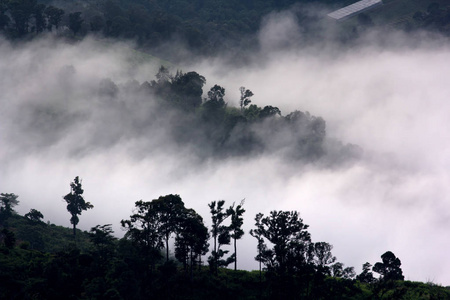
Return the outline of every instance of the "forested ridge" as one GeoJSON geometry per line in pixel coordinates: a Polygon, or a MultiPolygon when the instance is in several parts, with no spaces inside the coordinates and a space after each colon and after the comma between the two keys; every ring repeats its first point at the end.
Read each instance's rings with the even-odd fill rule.
{"type": "MultiPolygon", "coordinates": [[[[161,66],[154,79],[142,82],[132,80],[122,83],[116,83],[108,78],[101,79],[84,91],[88,97],[95,95],[94,100],[88,99],[89,107],[77,107],[75,101],[67,101],[65,105],[54,105],[50,102],[38,103],[22,108],[29,117],[18,123],[30,136],[33,147],[45,147],[50,143],[56,143],[63,138],[68,129],[83,125],[86,119],[92,119],[102,124],[115,123],[115,127],[99,126],[92,127],[88,136],[75,145],[73,151],[73,155],[83,155],[87,152],[117,144],[124,140],[141,139],[143,145],[134,149],[147,155],[152,151],[170,148],[178,154],[188,153],[200,163],[212,159],[226,159],[230,157],[257,157],[263,154],[275,155],[281,159],[290,160],[295,163],[312,164],[327,166],[347,164],[358,159],[362,154],[362,149],[355,145],[328,138],[326,134],[326,123],[324,119],[299,110],[284,114],[278,107],[270,105],[258,106],[257,96],[247,87],[239,87],[239,99],[227,99],[225,87],[215,84],[207,91],[203,90],[207,79],[195,71],[185,72],[178,69],[174,75],[168,68],[161,66]]],[[[71,83],[77,80],[77,69],[72,66],[65,66],[60,70],[58,79],[67,99],[79,97],[79,91],[72,88],[71,83]]],[[[25,147],[28,141],[24,139],[25,147]]]]}
{"type": "MultiPolygon", "coordinates": [[[[177,48],[181,46],[198,54],[212,55],[242,46],[247,48],[255,46],[256,42],[255,36],[261,24],[263,17],[271,12],[290,8],[294,4],[326,3],[331,4],[335,7],[352,1],[313,1],[309,0],[303,1],[286,0],[282,1],[263,0],[233,1],[207,1],[203,0],[191,1],[180,0],[174,1],[146,1],[134,0],[130,1],[110,0],[93,1],[89,0],[75,1],[57,1],[53,2],[32,0],[2,0],[0,7],[0,30],[8,37],[15,39],[30,38],[48,32],[64,37],[79,39],[89,34],[103,37],[135,41],[140,48],[149,49],[163,57],[169,51],[174,59],[176,49],[171,49],[175,44],[167,42],[176,42],[177,48]]],[[[311,17],[299,12],[302,22],[310,21],[311,17]]]]}
{"type": "MultiPolygon", "coordinates": [[[[18,195],[2,192],[0,212],[1,239],[0,250],[0,298],[5,299],[116,299],[208,299],[212,297],[220,299],[448,299],[450,295],[450,290],[434,284],[404,281],[400,258],[390,251],[385,252],[373,266],[368,262],[362,266],[362,271],[357,276],[353,267],[346,267],[332,255],[332,245],[326,242],[313,242],[307,226],[297,211],[272,211],[267,215],[259,213],[254,217],[254,227],[249,233],[241,231],[243,222],[248,222],[245,212],[245,201],[230,204],[223,200],[212,201],[208,205],[210,209],[211,226],[207,229],[201,216],[186,206],[179,195],[165,195],[151,201],[136,201],[134,212],[129,219],[121,220],[121,225],[126,231],[124,238],[116,238],[110,224],[94,226],[89,232],[66,229],[41,221],[45,217],[35,208],[23,216],[18,215],[13,208],[19,204],[18,195]],[[255,258],[260,264],[260,269],[255,271],[238,271],[239,255],[239,240],[245,234],[249,234],[256,239],[255,258]],[[373,272],[378,273],[378,279],[373,272]]],[[[78,217],[83,211],[95,207],[84,200],[81,181],[77,176],[71,184],[71,192],[64,197],[73,224],[78,224],[78,217]]]]}
{"type": "Polygon", "coordinates": [[[265,0],[227,1],[216,0],[176,1],[157,1],[83,0],[72,2],[62,0],[51,2],[40,0],[1,0],[0,5],[0,33],[12,40],[30,39],[47,34],[73,40],[79,40],[90,34],[100,38],[122,39],[134,42],[138,48],[170,60],[192,58],[192,53],[213,56],[219,53],[233,52],[236,56],[249,56],[258,46],[258,32],[265,17],[271,13],[286,10],[292,11],[302,32],[302,41],[298,41],[303,46],[329,37],[330,28],[335,31],[333,40],[346,43],[362,35],[369,27],[387,30],[394,28],[407,31],[426,30],[449,35],[450,9],[441,1],[428,3],[421,0],[414,1],[413,6],[417,8],[413,13],[405,7],[401,0],[385,1],[385,6],[374,12],[362,13],[343,23],[327,23],[326,13],[352,3],[356,1],[305,0],[301,1],[288,0],[280,1],[265,0]]]}

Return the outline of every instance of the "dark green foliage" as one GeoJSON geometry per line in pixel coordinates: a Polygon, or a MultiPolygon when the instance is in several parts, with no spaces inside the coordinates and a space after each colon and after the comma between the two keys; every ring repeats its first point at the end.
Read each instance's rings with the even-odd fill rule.
{"type": "Polygon", "coordinates": [[[371,271],[371,269],[372,265],[370,263],[366,262],[362,267],[363,270],[362,273],[356,276],[356,280],[357,280],[363,283],[371,283],[375,281],[375,277],[374,279],[373,274],[371,271]]]}
{"type": "MultiPolygon", "coordinates": [[[[315,261],[315,265],[317,266],[318,272],[322,273],[326,275],[331,275],[330,265],[336,261],[336,257],[333,256],[331,250],[334,248],[331,244],[324,242],[313,243],[313,249],[315,261]]],[[[334,276],[337,277],[341,277],[339,276],[334,276]]]]}
{"type": "MultiPolygon", "coordinates": [[[[202,88],[206,81],[204,77],[195,72],[184,73],[179,70],[174,77],[166,67],[161,67],[156,75],[156,81],[147,82],[141,85],[139,91],[144,94],[149,93],[157,98],[155,111],[159,114],[149,116],[146,120],[157,119],[156,124],[167,124],[172,139],[181,147],[193,147],[195,153],[201,158],[239,156],[253,156],[264,152],[271,153],[282,151],[283,156],[289,159],[310,162],[319,160],[326,155],[325,145],[326,133],[326,123],[322,118],[313,116],[307,112],[295,111],[283,117],[279,108],[268,105],[263,108],[259,107],[255,104],[249,104],[253,94],[249,89],[241,88],[241,108],[229,106],[226,101],[225,96],[226,88],[216,84],[206,93],[207,97],[201,103],[202,88]]],[[[343,153],[349,151],[342,148],[343,153]]],[[[348,156],[353,157],[354,153],[348,156]]]]}
{"type": "Polygon", "coordinates": [[[309,226],[304,224],[302,219],[299,217],[298,212],[292,211],[272,211],[269,216],[265,217],[260,214],[256,216],[256,228],[253,232],[254,235],[259,235],[273,245],[271,249],[265,245],[265,251],[262,251],[260,259],[266,266],[268,270],[280,275],[300,269],[309,262],[311,240],[310,235],[306,230],[309,226]]]}
{"type": "Polygon", "coordinates": [[[71,188],[71,192],[62,198],[67,202],[67,210],[72,216],[70,220],[71,224],[73,224],[73,231],[74,237],[76,234],[76,226],[79,221],[78,215],[81,215],[82,211],[93,208],[93,205],[89,202],[85,201],[82,195],[85,192],[82,188],[81,182],[78,176],[76,176],[73,182],[70,184],[71,188]]]}
{"type": "MultiPolygon", "coordinates": [[[[46,6],[49,2],[39,3],[35,0],[0,0],[0,29],[10,38],[26,38],[39,34],[46,28],[50,31],[63,25],[68,27],[75,35],[84,34],[89,30],[97,35],[136,41],[141,48],[152,48],[153,53],[171,60],[188,58],[185,53],[196,53],[206,55],[214,55],[223,51],[230,51],[234,54],[233,61],[247,60],[258,46],[257,34],[265,17],[272,12],[290,10],[296,22],[302,30],[302,42],[297,41],[292,45],[308,45],[329,35],[322,23],[326,15],[312,14],[309,5],[317,5],[328,12],[356,1],[341,0],[337,1],[325,0],[285,0],[281,1],[265,0],[226,1],[222,0],[206,0],[189,1],[185,0],[169,1],[158,0],[150,1],[132,0],[128,1],[118,0],[73,2],[65,0],[46,6]],[[179,51],[179,47],[172,47],[168,42],[175,40],[190,51],[179,51]],[[81,13],[86,20],[86,26],[82,26],[81,13]],[[68,17],[63,18],[66,9],[68,17]]],[[[389,11],[380,23],[384,25],[383,30],[387,30],[391,25],[409,30],[424,29],[435,31],[448,35],[450,31],[450,9],[445,1],[428,2],[421,0],[414,0],[411,5],[405,1],[395,1],[394,5],[399,11],[395,13],[390,12],[392,5],[387,5],[378,10],[389,11]],[[416,13],[407,8],[418,9],[416,13]]],[[[355,18],[353,30],[349,30],[348,26],[337,23],[333,24],[338,33],[332,39],[345,43],[357,37],[359,29],[375,26],[371,13],[362,13],[355,18]]],[[[250,104],[250,97],[244,97],[241,107],[250,104]]]]}
{"type": "Polygon", "coordinates": [[[37,0],[14,0],[9,2],[9,11],[11,15],[13,23],[13,27],[12,29],[15,35],[19,37],[23,36],[29,32],[30,24],[31,19],[34,11],[34,9],[37,4],[37,0]]]}
{"type": "Polygon", "coordinates": [[[240,87],[240,89],[239,89],[241,94],[240,101],[240,108],[242,113],[244,109],[245,109],[245,107],[249,105],[251,102],[250,98],[254,95],[252,92],[244,87],[240,87]]]}
{"type": "Polygon", "coordinates": [[[34,8],[34,12],[33,14],[35,21],[35,31],[36,33],[40,33],[44,31],[47,27],[47,20],[44,13],[46,8],[46,6],[45,5],[40,3],[41,4],[37,4],[34,8]]]}
{"type": "Polygon", "coordinates": [[[92,18],[90,21],[90,30],[93,32],[100,32],[105,26],[105,22],[102,16],[98,15],[97,15],[93,17],[92,18]]]}
{"type": "Polygon", "coordinates": [[[40,220],[44,218],[44,217],[41,212],[35,209],[31,209],[29,213],[25,214],[24,217],[33,222],[43,222],[40,220]]]}
{"type": "MultiPolygon", "coordinates": [[[[325,299],[397,299],[401,300],[430,299],[450,299],[450,290],[436,285],[397,280],[391,275],[399,273],[395,270],[400,267],[400,261],[390,252],[383,253],[381,266],[376,270],[383,270],[383,277],[381,281],[362,280],[371,276],[369,263],[365,263],[357,281],[352,279],[351,268],[344,268],[343,263],[335,263],[331,245],[324,242],[312,243],[306,226],[296,212],[273,212],[268,216],[257,214],[255,228],[250,233],[259,239],[258,256],[268,267],[266,271],[237,271],[219,268],[213,277],[206,267],[201,267],[200,258],[207,250],[208,231],[201,217],[193,209],[186,209],[179,195],[166,195],[152,201],[137,204],[137,214],[158,216],[159,232],[161,244],[170,229],[165,227],[174,222],[178,224],[175,229],[175,254],[181,265],[172,260],[156,260],[152,271],[148,258],[143,253],[140,245],[128,237],[119,240],[115,238],[110,224],[94,226],[89,233],[79,232],[77,247],[72,242],[70,230],[41,222],[33,222],[14,213],[9,219],[10,229],[2,229],[2,242],[0,246],[0,299],[325,299]],[[48,238],[56,251],[49,251],[47,245],[40,251],[33,250],[33,235],[48,238]],[[265,242],[270,241],[270,248],[265,242]],[[148,209],[155,210],[149,214],[148,209]]],[[[209,205],[218,221],[230,215],[230,223],[234,217],[231,210],[243,212],[242,205],[232,206],[226,210],[218,202],[209,205]]],[[[234,233],[229,233],[228,237],[217,238],[226,241],[234,233]]],[[[235,223],[242,226],[242,218],[235,223]]]]}
{"type": "Polygon", "coordinates": [[[226,267],[235,260],[233,256],[226,258],[223,257],[230,251],[226,250],[222,250],[221,246],[230,244],[230,228],[222,223],[230,216],[230,211],[224,208],[225,200],[220,200],[218,201],[213,201],[208,205],[210,209],[211,216],[212,222],[211,231],[211,235],[213,239],[213,249],[210,256],[208,258],[208,262],[210,266],[210,270],[217,275],[219,267],[226,267]]]}
{"type": "Polygon", "coordinates": [[[173,90],[172,101],[178,102],[179,107],[186,110],[191,111],[199,107],[202,102],[201,98],[203,93],[203,86],[207,80],[196,72],[189,72],[185,74],[180,71],[175,76],[172,81],[172,92],[173,90]]]}
{"type": "Polygon", "coordinates": [[[63,15],[65,14],[64,10],[51,5],[46,8],[44,12],[47,17],[48,21],[47,26],[48,31],[52,31],[53,25],[57,30],[62,20],[63,15]]]}
{"type": "MultiPolygon", "coordinates": [[[[9,229],[13,231],[18,242],[25,241],[29,243],[29,248],[35,250],[51,253],[62,251],[68,247],[73,243],[73,231],[74,230],[48,223],[32,221],[24,217],[17,215],[13,215],[8,220],[9,229]]],[[[84,251],[89,248],[89,238],[87,233],[77,229],[77,246],[84,251]]]]}
{"type": "Polygon", "coordinates": [[[185,271],[189,265],[190,272],[192,277],[192,273],[195,266],[201,267],[201,256],[207,254],[209,245],[208,243],[209,235],[208,230],[204,225],[202,217],[193,210],[191,209],[185,209],[182,213],[178,221],[175,242],[175,256],[183,265],[185,271]]]}
{"type": "Polygon", "coordinates": [[[245,209],[243,209],[244,200],[242,200],[240,204],[238,206],[234,207],[234,202],[233,205],[228,209],[227,210],[227,214],[230,215],[231,223],[229,227],[230,232],[230,236],[233,240],[234,251],[233,255],[234,261],[234,270],[237,270],[237,240],[242,238],[243,234],[244,236],[244,231],[242,230],[243,220],[243,215],[245,211],[245,209]]]}
{"type": "Polygon", "coordinates": [[[81,30],[82,26],[82,25],[84,21],[81,16],[82,13],[80,12],[73,12],[75,13],[71,13],[68,15],[69,19],[69,29],[73,32],[74,36],[81,30]]]}
{"type": "Polygon", "coordinates": [[[0,209],[0,213],[1,215],[10,216],[14,213],[14,211],[13,207],[17,205],[18,205],[19,201],[17,200],[18,196],[12,193],[1,193],[0,196],[0,205],[1,203],[0,209]]]}
{"type": "Polygon", "coordinates": [[[14,233],[6,228],[3,228],[1,232],[1,239],[3,242],[5,247],[9,249],[13,248],[15,246],[16,240],[14,233]]]}
{"type": "Polygon", "coordinates": [[[156,264],[162,256],[160,251],[165,247],[166,251],[166,267],[170,265],[169,260],[169,240],[174,233],[175,237],[175,257],[182,263],[185,270],[189,267],[192,275],[194,267],[200,264],[201,256],[205,254],[208,250],[208,246],[207,241],[209,237],[207,229],[203,223],[203,219],[192,209],[187,209],[179,196],[170,194],[148,202],[140,201],[136,201],[136,213],[130,216],[130,220],[122,220],[121,224],[127,231],[125,238],[130,240],[132,244],[144,259],[141,265],[150,267],[150,275],[154,272],[156,264]]]}
{"type": "Polygon", "coordinates": [[[157,199],[152,201],[153,205],[153,209],[158,212],[161,223],[159,230],[165,241],[166,255],[166,261],[170,260],[169,259],[169,240],[172,234],[178,232],[179,224],[184,220],[186,215],[184,215],[186,208],[185,210],[184,204],[179,195],[172,195],[162,196],[157,199]]]}
{"type": "Polygon", "coordinates": [[[142,256],[146,258],[148,264],[150,264],[153,269],[157,261],[161,256],[159,251],[163,248],[163,237],[159,232],[162,222],[160,218],[159,213],[153,202],[145,202],[141,200],[134,203],[136,211],[133,215],[131,215],[129,220],[122,220],[121,224],[127,231],[125,237],[131,240],[133,243],[139,250],[142,256]]]}
{"type": "Polygon", "coordinates": [[[40,34],[46,29],[51,30],[52,26],[56,26],[57,28],[62,19],[64,12],[62,9],[51,6],[47,6],[43,3],[39,3],[35,0],[2,0],[0,3],[0,30],[2,30],[6,33],[8,37],[17,38],[25,37],[31,33],[40,34]]]}
{"type": "Polygon", "coordinates": [[[377,262],[373,267],[373,271],[380,274],[383,281],[396,280],[404,280],[404,275],[403,277],[402,271],[400,267],[401,263],[400,259],[395,256],[391,251],[388,251],[381,256],[383,262],[377,262]]]}
{"type": "Polygon", "coordinates": [[[111,227],[111,224],[104,225],[98,225],[90,229],[89,236],[90,240],[95,247],[96,251],[100,254],[101,257],[105,257],[109,256],[111,250],[112,251],[115,245],[116,238],[112,235],[114,232],[111,227]]]}

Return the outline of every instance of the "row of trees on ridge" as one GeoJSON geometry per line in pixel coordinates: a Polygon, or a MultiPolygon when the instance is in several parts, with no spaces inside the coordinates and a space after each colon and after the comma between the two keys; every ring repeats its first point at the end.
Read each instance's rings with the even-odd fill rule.
{"type": "MultiPolygon", "coordinates": [[[[175,258],[181,263],[184,269],[192,271],[202,265],[202,256],[207,254],[210,246],[208,242],[212,238],[213,246],[208,261],[210,269],[214,274],[218,274],[218,269],[234,263],[234,269],[237,270],[237,242],[244,234],[243,227],[244,199],[238,205],[234,203],[226,209],[225,200],[213,201],[209,204],[212,224],[209,230],[204,224],[202,217],[190,208],[186,208],[180,196],[170,194],[151,201],[136,201],[133,215],[129,219],[121,221],[121,226],[127,231],[124,238],[132,242],[139,251],[142,259],[149,267],[148,271],[152,272],[162,256],[162,250],[165,249],[165,260],[167,264],[171,258],[169,249],[171,236],[175,236],[174,245],[175,258]],[[230,245],[232,239],[234,252],[226,258],[229,250],[223,250],[223,246],[230,245]]],[[[342,263],[337,262],[331,251],[333,246],[325,242],[312,243],[308,227],[295,211],[271,211],[268,217],[259,212],[255,218],[255,227],[249,234],[257,239],[257,254],[255,258],[260,264],[260,273],[263,265],[267,272],[280,275],[293,274],[308,274],[315,272],[325,275],[350,279],[356,277],[353,267],[344,268],[342,263]]],[[[78,215],[94,206],[84,200],[81,181],[77,175],[71,185],[71,192],[63,197],[67,204],[67,209],[71,216],[70,221],[73,226],[73,234],[75,238],[78,215]]],[[[382,262],[376,263],[373,268],[384,280],[403,280],[400,260],[389,250],[382,257],[382,262]]],[[[90,232],[92,240],[103,253],[115,238],[110,224],[93,227],[90,232]]],[[[0,214],[5,244],[9,231],[4,225],[7,218],[13,214],[13,207],[18,204],[17,195],[2,193],[0,197],[0,214]]],[[[370,271],[370,263],[363,265],[363,272],[355,278],[363,282],[374,282],[375,279],[370,271]]],[[[42,214],[34,209],[24,216],[33,222],[41,222],[42,214]]]]}

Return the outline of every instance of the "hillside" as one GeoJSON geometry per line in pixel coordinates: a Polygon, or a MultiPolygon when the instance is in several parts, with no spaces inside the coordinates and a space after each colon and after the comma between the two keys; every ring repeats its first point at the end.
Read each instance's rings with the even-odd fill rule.
{"type": "MultiPolygon", "coordinates": [[[[328,18],[325,14],[355,1],[306,0],[302,1],[287,0],[283,1],[254,0],[240,1],[203,0],[191,1],[182,0],[174,1],[154,1],[148,2],[139,0],[125,1],[113,0],[95,1],[91,0],[69,1],[61,0],[50,3],[46,1],[5,0],[3,8],[0,12],[0,29],[9,39],[29,39],[48,32],[73,40],[78,40],[87,35],[132,41],[141,49],[151,50],[155,55],[169,60],[184,59],[192,53],[206,55],[216,55],[223,52],[233,52],[243,55],[238,49],[245,49],[250,52],[258,46],[258,34],[265,17],[271,13],[290,10],[294,13],[307,41],[312,41],[321,35],[321,23],[328,18]],[[20,11],[25,11],[26,15],[21,15],[20,11]]],[[[357,27],[370,25],[410,29],[430,28],[429,21],[423,22],[413,16],[420,11],[424,18],[437,18],[437,14],[428,15],[430,1],[420,0],[409,1],[405,0],[386,0],[385,5],[379,8],[334,25],[346,32],[353,32],[357,27]]],[[[440,5],[439,27],[448,25],[448,13],[446,1],[439,0],[432,3],[440,5]]]]}
{"type": "Polygon", "coordinates": [[[71,229],[40,222],[33,222],[19,215],[13,215],[2,225],[7,225],[17,238],[16,246],[7,245],[4,234],[0,246],[0,298],[5,299],[91,299],[147,299],[150,295],[154,299],[228,299],[281,299],[295,297],[307,299],[450,299],[450,289],[433,284],[398,280],[384,280],[368,279],[371,272],[365,271],[354,279],[335,274],[331,276],[320,272],[320,267],[315,271],[306,269],[297,271],[295,276],[289,273],[282,273],[269,269],[262,272],[254,271],[235,271],[220,267],[216,274],[206,267],[194,266],[187,267],[172,260],[166,262],[160,259],[157,263],[157,268],[148,269],[148,256],[139,250],[139,246],[126,239],[117,242],[113,238],[108,241],[108,227],[100,228],[89,240],[86,232],[78,232],[77,247],[73,243],[71,229]]]}
{"type": "Polygon", "coordinates": [[[72,229],[50,223],[45,223],[41,221],[32,221],[22,216],[15,214],[8,219],[8,227],[15,235],[17,246],[26,243],[24,247],[42,252],[54,253],[66,250],[75,245],[80,249],[84,251],[88,250],[90,246],[88,232],[77,230],[76,240],[74,240],[72,229]]]}

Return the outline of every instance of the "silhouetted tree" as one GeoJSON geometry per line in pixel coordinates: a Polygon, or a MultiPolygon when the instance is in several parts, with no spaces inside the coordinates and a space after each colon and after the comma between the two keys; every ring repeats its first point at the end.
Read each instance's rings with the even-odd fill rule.
{"type": "Polygon", "coordinates": [[[265,250],[261,254],[261,261],[265,264],[269,271],[274,271],[280,274],[286,273],[289,267],[297,269],[307,262],[308,250],[311,240],[310,235],[306,230],[308,227],[299,216],[297,211],[271,211],[270,215],[266,217],[262,215],[257,215],[256,222],[256,229],[252,232],[264,238],[273,245],[273,248],[265,250]]]}
{"type": "Polygon", "coordinates": [[[207,254],[209,244],[207,242],[209,238],[208,230],[204,224],[201,216],[196,213],[194,209],[185,209],[181,214],[180,218],[179,218],[175,241],[175,256],[179,261],[183,263],[184,269],[186,269],[189,263],[191,274],[192,275],[193,268],[196,263],[200,266],[201,255],[207,254]]]}
{"type": "Polygon", "coordinates": [[[30,209],[30,212],[24,215],[24,217],[31,221],[36,222],[40,222],[42,221],[40,220],[44,218],[43,214],[39,211],[35,209],[30,209]]]}
{"type": "Polygon", "coordinates": [[[19,201],[17,200],[18,196],[13,193],[1,193],[0,196],[0,200],[1,204],[0,209],[0,214],[5,216],[7,217],[11,215],[14,211],[13,207],[17,205],[18,205],[19,201]]]}
{"type": "Polygon", "coordinates": [[[274,107],[269,105],[270,106],[266,106],[260,111],[259,116],[260,118],[265,119],[263,118],[273,117],[277,115],[281,115],[281,112],[278,107],[274,107]]]}
{"type": "Polygon", "coordinates": [[[371,269],[372,265],[368,262],[367,261],[364,265],[363,263],[362,269],[363,271],[358,275],[356,277],[357,280],[364,283],[371,283],[375,281],[375,277],[374,279],[373,274],[371,271],[371,269]]]}
{"type": "Polygon", "coordinates": [[[252,92],[244,87],[240,87],[240,89],[239,89],[241,94],[240,101],[240,107],[241,113],[245,108],[245,107],[249,105],[251,102],[250,98],[254,95],[252,92]]]}
{"type": "Polygon", "coordinates": [[[336,257],[333,256],[331,250],[334,248],[331,244],[324,242],[313,243],[314,262],[317,267],[319,273],[320,272],[327,275],[330,275],[330,265],[334,263],[336,261],[336,257]]]}
{"type": "Polygon", "coordinates": [[[160,232],[161,225],[162,223],[159,212],[155,207],[155,203],[152,201],[145,202],[141,200],[134,203],[136,211],[133,215],[131,215],[129,220],[121,220],[121,224],[127,231],[125,237],[130,239],[142,252],[144,258],[148,259],[152,270],[153,270],[156,261],[161,256],[160,251],[163,247],[163,236],[160,232]]]}
{"type": "Polygon", "coordinates": [[[208,205],[210,209],[211,216],[212,222],[211,234],[214,241],[213,248],[211,255],[208,259],[209,264],[212,271],[217,274],[218,268],[222,266],[226,266],[233,262],[233,258],[221,259],[230,251],[219,249],[223,245],[230,245],[230,232],[228,227],[222,223],[230,216],[224,208],[225,200],[220,200],[218,201],[213,201],[208,205]]]}
{"type": "Polygon", "coordinates": [[[225,88],[222,87],[218,85],[214,85],[207,94],[208,95],[207,102],[209,101],[211,104],[218,108],[221,108],[225,106],[224,95],[225,97],[225,88]]]}
{"type": "Polygon", "coordinates": [[[207,80],[201,75],[196,72],[189,72],[184,74],[183,72],[179,71],[173,79],[172,82],[172,88],[174,95],[174,99],[171,99],[180,105],[180,107],[186,110],[191,111],[200,106],[202,102],[203,86],[207,80]]]}
{"type": "Polygon", "coordinates": [[[82,195],[84,192],[81,182],[78,176],[76,176],[73,182],[70,184],[71,188],[71,192],[62,198],[67,202],[67,210],[72,216],[70,220],[71,224],[73,224],[73,235],[76,236],[76,226],[79,222],[78,214],[80,216],[83,210],[92,209],[94,206],[89,202],[85,201],[82,195]]]}
{"type": "Polygon", "coordinates": [[[332,265],[331,266],[331,275],[334,277],[342,278],[347,279],[353,279],[355,276],[356,275],[353,267],[348,267],[344,268],[344,264],[340,262],[337,262],[332,265]]]}
{"type": "Polygon", "coordinates": [[[385,281],[394,280],[404,280],[404,275],[403,277],[402,271],[400,267],[401,263],[400,259],[395,256],[391,251],[388,251],[381,256],[383,262],[378,262],[374,265],[372,270],[377,273],[381,274],[381,279],[385,281]]]}
{"type": "Polygon", "coordinates": [[[243,209],[244,200],[242,200],[240,204],[234,208],[234,204],[227,210],[227,214],[230,215],[231,219],[231,223],[229,227],[230,232],[230,236],[233,240],[234,244],[234,252],[233,256],[234,260],[234,270],[237,270],[237,240],[241,238],[244,234],[244,231],[242,229],[243,222],[243,218],[242,216],[245,211],[245,209],[243,209]]]}
{"type": "Polygon", "coordinates": [[[267,248],[266,244],[264,242],[263,235],[263,231],[262,233],[263,228],[261,222],[263,215],[262,213],[258,213],[255,218],[255,223],[256,229],[254,229],[250,230],[249,234],[257,239],[257,255],[254,259],[259,262],[260,283],[262,280],[262,263],[264,262],[265,252],[268,251],[267,248]]]}
{"type": "Polygon", "coordinates": [[[162,196],[157,199],[152,201],[154,209],[159,213],[160,220],[161,224],[159,231],[163,237],[165,241],[166,255],[166,261],[170,260],[169,259],[169,241],[171,234],[177,232],[182,215],[185,209],[184,204],[179,195],[171,195],[162,196]]]}

